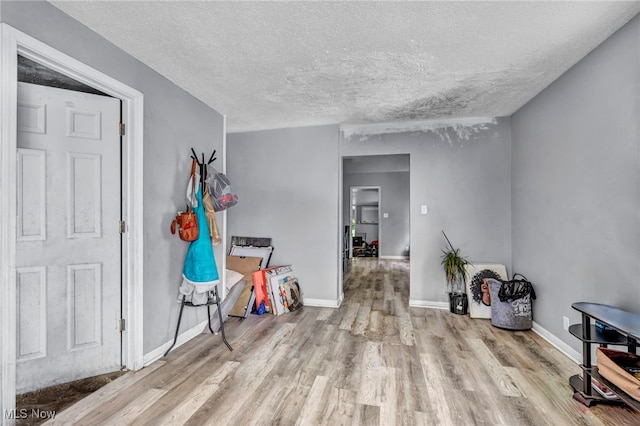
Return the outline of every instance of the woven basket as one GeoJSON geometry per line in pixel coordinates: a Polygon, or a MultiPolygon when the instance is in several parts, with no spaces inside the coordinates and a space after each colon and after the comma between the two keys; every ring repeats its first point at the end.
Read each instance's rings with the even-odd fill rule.
{"type": "Polygon", "coordinates": [[[494,279],[489,279],[488,282],[491,299],[491,321],[493,326],[510,330],[527,330],[532,328],[532,306],[530,296],[525,297],[511,301],[501,302],[499,298],[499,293],[502,283],[494,279]]]}

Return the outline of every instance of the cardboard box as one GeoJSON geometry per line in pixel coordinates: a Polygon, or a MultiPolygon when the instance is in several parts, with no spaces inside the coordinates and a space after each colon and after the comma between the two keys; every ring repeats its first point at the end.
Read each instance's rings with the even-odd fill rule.
{"type": "Polygon", "coordinates": [[[640,356],[630,353],[599,347],[596,350],[597,365],[599,374],[614,385],[618,387],[635,400],[640,401],[640,383],[635,372],[640,372],[640,356]]]}
{"type": "Polygon", "coordinates": [[[226,269],[234,270],[244,275],[244,279],[246,282],[242,291],[229,313],[230,316],[241,317],[246,318],[251,312],[253,303],[252,303],[254,292],[253,273],[259,270],[262,258],[258,257],[250,257],[229,255],[227,258],[226,269]]]}

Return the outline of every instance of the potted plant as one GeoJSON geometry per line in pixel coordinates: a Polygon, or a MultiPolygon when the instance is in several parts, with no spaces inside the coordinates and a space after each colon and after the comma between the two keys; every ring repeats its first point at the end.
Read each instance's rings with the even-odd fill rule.
{"type": "Polygon", "coordinates": [[[460,249],[454,248],[443,230],[442,232],[449,246],[447,250],[443,250],[443,254],[441,257],[441,265],[443,266],[449,291],[450,312],[462,315],[467,314],[468,306],[468,299],[464,289],[465,278],[467,277],[467,272],[465,266],[470,263],[467,259],[461,256],[460,249]]]}

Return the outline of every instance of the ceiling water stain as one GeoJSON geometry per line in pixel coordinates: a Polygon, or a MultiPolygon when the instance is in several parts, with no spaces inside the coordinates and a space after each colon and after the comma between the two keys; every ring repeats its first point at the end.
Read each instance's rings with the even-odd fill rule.
{"type": "Polygon", "coordinates": [[[453,146],[454,142],[467,141],[472,140],[474,136],[498,123],[496,118],[481,117],[466,118],[434,119],[430,120],[380,123],[373,124],[351,125],[345,125],[341,127],[344,140],[348,142],[360,142],[368,140],[372,137],[379,137],[386,134],[409,133],[430,133],[435,135],[440,139],[453,146]]]}

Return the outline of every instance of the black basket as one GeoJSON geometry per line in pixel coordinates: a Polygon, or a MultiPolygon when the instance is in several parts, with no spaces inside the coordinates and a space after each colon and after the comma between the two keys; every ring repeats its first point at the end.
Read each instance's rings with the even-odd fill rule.
{"type": "Polygon", "coordinates": [[[462,315],[466,315],[468,311],[468,301],[467,294],[463,293],[449,293],[450,308],[450,312],[455,314],[462,315]]]}

